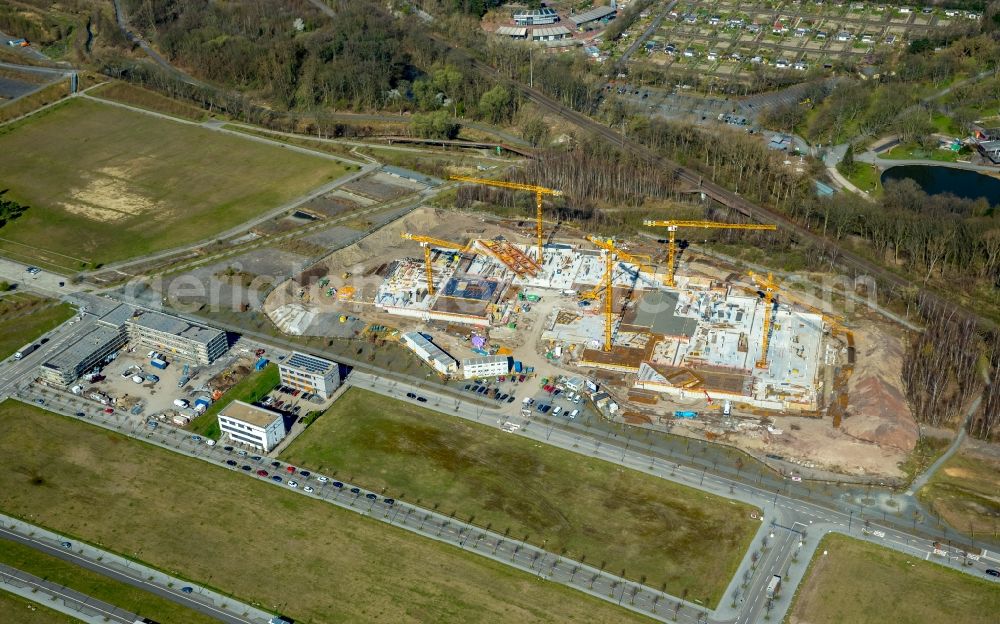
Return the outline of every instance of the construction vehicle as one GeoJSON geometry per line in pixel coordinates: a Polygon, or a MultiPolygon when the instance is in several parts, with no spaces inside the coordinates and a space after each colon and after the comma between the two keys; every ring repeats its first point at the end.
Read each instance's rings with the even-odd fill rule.
{"type": "Polygon", "coordinates": [[[774,224],[736,224],[723,222],[701,221],[667,220],[647,220],[642,223],[648,227],[666,227],[668,231],[668,249],[666,273],[664,279],[664,285],[671,288],[675,286],[676,257],[677,253],[676,234],[678,228],[727,229],[752,230],[762,230],[773,231],[777,229],[774,224]]]}
{"type": "Polygon", "coordinates": [[[615,246],[613,239],[602,239],[587,235],[587,240],[603,250],[605,262],[605,270],[601,279],[594,288],[579,295],[581,300],[595,299],[604,290],[604,340],[603,351],[608,352],[612,351],[613,333],[613,296],[612,281],[614,261],[616,257],[620,260],[636,264],[638,271],[653,271],[643,259],[644,257],[636,256],[623,251],[615,246]]]}
{"type": "Polygon", "coordinates": [[[537,264],[542,265],[544,261],[543,250],[543,195],[562,196],[562,191],[534,185],[463,176],[450,176],[451,180],[460,181],[508,189],[529,191],[534,193],[536,198],[536,210],[537,264]]]}
{"type": "Polygon", "coordinates": [[[750,271],[750,276],[763,293],[765,305],[762,333],[761,354],[755,365],[757,369],[766,369],[768,365],[767,362],[767,352],[770,339],[770,335],[773,328],[773,315],[774,301],[779,284],[774,278],[772,273],[768,273],[767,279],[750,271]]]}
{"type": "Polygon", "coordinates": [[[431,248],[435,248],[455,250],[460,254],[466,252],[471,246],[473,242],[463,245],[429,237],[404,232],[400,235],[403,239],[416,241],[423,247],[425,263],[426,280],[428,295],[434,295],[432,263],[431,260],[431,248]]]}

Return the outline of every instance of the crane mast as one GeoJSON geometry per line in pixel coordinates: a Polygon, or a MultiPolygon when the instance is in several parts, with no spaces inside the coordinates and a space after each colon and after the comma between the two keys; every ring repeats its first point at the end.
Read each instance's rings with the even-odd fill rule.
{"type": "Polygon", "coordinates": [[[761,355],[755,365],[757,369],[765,369],[768,367],[767,354],[770,338],[770,334],[773,323],[772,315],[773,313],[773,303],[779,284],[774,278],[772,273],[768,273],[767,278],[750,272],[750,276],[758,287],[762,289],[764,296],[765,305],[762,332],[761,355]]]}
{"type": "Polygon", "coordinates": [[[773,231],[777,229],[775,225],[769,224],[736,224],[720,222],[689,220],[647,220],[642,223],[648,227],[666,227],[668,232],[668,246],[666,274],[664,278],[664,286],[675,287],[676,258],[677,252],[676,233],[679,228],[724,229],[753,230],[760,230],[773,231]]]}
{"type": "Polygon", "coordinates": [[[448,176],[452,180],[515,190],[521,190],[534,192],[536,200],[536,227],[537,249],[537,261],[540,267],[544,263],[543,250],[543,195],[562,196],[562,191],[534,185],[464,176],[448,176]]]}
{"type": "Polygon", "coordinates": [[[426,283],[429,296],[435,294],[433,283],[433,275],[431,259],[431,249],[436,248],[456,250],[459,253],[463,253],[471,247],[471,243],[464,245],[430,237],[403,232],[400,236],[406,240],[412,240],[419,243],[423,249],[424,255],[426,283]]]}

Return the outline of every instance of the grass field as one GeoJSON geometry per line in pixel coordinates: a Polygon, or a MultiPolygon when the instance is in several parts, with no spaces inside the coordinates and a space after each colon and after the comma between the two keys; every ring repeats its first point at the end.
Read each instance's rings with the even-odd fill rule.
{"type": "Polygon", "coordinates": [[[47,580],[70,588],[158,622],[182,622],[194,624],[213,624],[217,620],[181,606],[173,602],[123,583],[112,580],[93,572],[23,545],[0,539],[0,562],[47,580]]]}
{"type": "Polygon", "coordinates": [[[0,298],[0,360],[5,359],[32,340],[56,327],[74,315],[74,309],[68,304],[30,294],[14,293],[0,298]]]}
{"type": "Polygon", "coordinates": [[[450,513],[496,530],[571,556],[659,587],[664,583],[668,591],[715,606],[760,523],[749,519],[749,508],[656,478],[500,432],[496,427],[486,427],[352,387],[286,450],[282,458],[295,464],[330,471],[370,489],[450,513]]]}
{"type": "Polygon", "coordinates": [[[154,91],[125,82],[112,81],[105,85],[96,88],[88,92],[91,95],[105,99],[116,101],[142,108],[194,121],[201,121],[209,117],[208,112],[194,105],[164,96],[154,91]]]}
{"type": "Polygon", "coordinates": [[[879,546],[831,533],[823,538],[803,582],[799,587],[786,620],[791,624],[925,624],[943,622],[970,624],[993,624],[1000,609],[1000,588],[997,584],[879,546]]]}
{"type": "Polygon", "coordinates": [[[944,162],[955,162],[963,155],[958,152],[950,150],[938,149],[937,148],[928,150],[914,144],[907,144],[894,147],[882,156],[888,159],[913,160],[928,160],[944,162]]]}
{"type": "Polygon", "coordinates": [[[280,610],[300,622],[484,623],[561,622],[613,623],[647,621],[620,608],[488,560],[228,470],[185,457],[24,404],[11,401],[0,404],[0,508],[13,515],[32,515],[48,527],[126,554],[183,577],[196,580],[267,608],[280,610]]]}
{"type": "Polygon", "coordinates": [[[270,364],[262,370],[251,372],[247,377],[235,385],[201,415],[192,421],[189,428],[192,432],[217,440],[221,434],[217,417],[218,413],[226,406],[234,400],[239,400],[250,403],[257,401],[277,386],[280,380],[277,364],[270,364]]]}
{"type": "Polygon", "coordinates": [[[50,609],[43,604],[29,601],[0,589],[0,615],[18,624],[78,624],[79,620],[50,609]]]}
{"type": "Polygon", "coordinates": [[[142,255],[206,239],[238,225],[343,174],[346,170],[335,162],[93,101],[77,98],[0,129],[0,166],[10,198],[31,207],[22,217],[4,227],[2,237],[29,247],[0,244],[0,249],[28,256],[37,263],[67,272],[142,255]]]}
{"type": "Polygon", "coordinates": [[[986,534],[996,536],[1000,527],[1000,460],[979,455],[964,449],[951,457],[932,477],[929,483],[918,492],[919,498],[950,525],[957,530],[967,534],[986,534]]]}

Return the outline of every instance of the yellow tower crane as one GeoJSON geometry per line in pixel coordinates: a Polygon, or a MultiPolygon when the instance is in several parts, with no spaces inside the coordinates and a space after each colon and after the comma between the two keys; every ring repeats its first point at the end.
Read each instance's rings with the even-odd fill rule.
{"type": "Polygon", "coordinates": [[[756,363],[756,367],[760,369],[766,369],[768,365],[767,362],[767,353],[773,321],[772,317],[773,311],[773,302],[778,290],[779,283],[774,277],[772,273],[768,273],[766,278],[750,271],[749,275],[757,286],[763,291],[765,306],[762,333],[761,353],[760,357],[756,363]]]}
{"type": "Polygon", "coordinates": [[[474,241],[467,244],[463,245],[429,237],[404,232],[400,235],[403,239],[416,241],[420,244],[424,251],[426,279],[428,294],[434,295],[432,264],[431,261],[431,248],[437,248],[454,250],[459,253],[463,253],[469,249],[474,241]]]}
{"type": "Polygon", "coordinates": [[[762,230],[773,231],[777,229],[775,225],[767,224],[735,224],[722,222],[675,220],[647,220],[642,223],[648,227],[666,227],[668,231],[668,251],[666,273],[663,284],[669,287],[675,287],[676,255],[677,250],[676,239],[676,232],[678,228],[727,229],[752,230],[762,230]]]}
{"type": "Polygon", "coordinates": [[[613,331],[613,291],[612,286],[613,268],[615,257],[621,260],[635,264],[638,271],[646,270],[652,274],[653,270],[643,261],[643,257],[633,255],[623,251],[615,246],[613,239],[603,239],[587,235],[586,239],[604,251],[605,265],[605,270],[601,280],[594,288],[580,295],[584,299],[595,299],[603,288],[604,292],[604,340],[603,351],[608,352],[612,351],[613,331]]]}
{"type": "Polygon", "coordinates": [[[538,250],[537,261],[540,266],[543,262],[543,210],[542,201],[543,195],[562,196],[562,191],[534,185],[464,176],[450,176],[451,180],[460,181],[508,189],[529,191],[534,193],[536,198],[536,224],[537,246],[538,250]]]}

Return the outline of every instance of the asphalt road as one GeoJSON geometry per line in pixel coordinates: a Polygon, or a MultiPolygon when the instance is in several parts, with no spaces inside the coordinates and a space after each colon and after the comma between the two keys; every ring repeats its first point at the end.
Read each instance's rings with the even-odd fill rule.
{"type": "MultiPolygon", "coordinates": [[[[10,530],[5,527],[0,527],[0,537],[29,547],[67,562],[89,570],[111,579],[143,590],[227,624],[259,624],[262,620],[239,617],[206,604],[195,598],[196,593],[183,593],[179,588],[175,589],[142,579],[138,569],[135,574],[125,573],[105,564],[93,557],[73,549],[55,546],[45,541],[10,530]]],[[[120,619],[127,624],[132,624],[135,620],[134,616],[131,620],[120,619]]]]}
{"type": "Polygon", "coordinates": [[[133,624],[139,616],[116,606],[9,566],[0,564],[0,589],[25,597],[32,601],[61,612],[67,612],[77,619],[87,622],[113,622],[123,624],[133,624]],[[23,596],[22,591],[15,591],[15,588],[28,592],[28,596],[23,596]]]}

